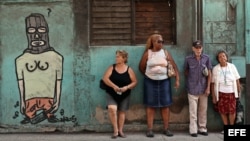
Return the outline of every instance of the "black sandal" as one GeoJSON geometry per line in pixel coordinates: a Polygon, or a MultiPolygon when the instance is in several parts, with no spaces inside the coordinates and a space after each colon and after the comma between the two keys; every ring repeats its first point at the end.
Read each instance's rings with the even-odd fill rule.
{"type": "Polygon", "coordinates": [[[112,139],[116,139],[118,136],[118,132],[117,134],[113,134],[111,137],[112,139]]]}
{"type": "Polygon", "coordinates": [[[148,130],[146,134],[147,137],[154,137],[154,134],[152,130],[148,130]]]}
{"type": "Polygon", "coordinates": [[[126,135],[123,133],[118,132],[118,136],[124,138],[126,138],[126,135]]]}

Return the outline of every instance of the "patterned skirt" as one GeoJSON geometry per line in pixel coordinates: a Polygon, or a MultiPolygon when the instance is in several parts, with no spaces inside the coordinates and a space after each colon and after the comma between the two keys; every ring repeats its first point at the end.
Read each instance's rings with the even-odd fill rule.
{"type": "Polygon", "coordinates": [[[236,99],[234,93],[227,93],[219,92],[219,94],[218,109],[219,113],[224,114],[234,114],[236,111],[236,99]]]}

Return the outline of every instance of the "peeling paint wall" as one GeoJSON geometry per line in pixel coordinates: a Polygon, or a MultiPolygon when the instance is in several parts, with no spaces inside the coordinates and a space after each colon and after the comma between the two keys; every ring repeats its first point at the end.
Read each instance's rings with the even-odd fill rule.
{"type": "MultiPolygon", "coordinates": [[[[204,20],[203,18],[204,33],[205,51],[214,59],[218,50],[222,49],[228,51],[230,61],[235,64],[241,77],[241,83],[244,88],[244,92],[242,95],[242,100],[245,104],[245,99],[247,92],[245,95],[246,81],[246,55],[245,57],[246,52],[245,49],[248,48],[244,46],[245,39],[244,34],[244,18],[245,20],[244,8],[245,2],[242,0],[223,0],[219,1],[213,0],[209,0],[204,2],[204,20]]],[[[213,59],[213,65],[217,65],[217,60],[213,59]]]]}
{"type": "MultiPolygon", "coordinates": [[[[128,65],[132,67],[137,75],[138,85],[132,91],[130,106],[126,116],[125,126],[125,130],[133,130],[138,131],[146,129],[146,117],[145,108],[142,103],[143,91],[142,83],[143,77],[138,68],[138,64],[145,47],[143,45],[131,46],[89,47],[89,1],[71,0],[46,0],[42,2],[35,0],[19,0],[18,2],[7,0],[0,0],[0,66],[0,106],[2,107],[0,111],[0,123],[1,127],[0,132],[29,132],[62,131],[66,132],[93,131],[112,131],[106,107],[105,92],[99,88],[99,81],[108,66],[114,63],[115,59],[115,51],[118,49],[125,49],[129,54],[128,65]],[[45,120],[38,124],[26,124],[24,125],[20,123],[24,117],[20,111],[20,99],[17,80],[15,73],[15,58],[21,54],[26,49],[28,45],[25,28],[25,18],[31,13],[40,13],[44,15],[49,27],[49,37],[50,45],[64,57],[63,68],[63,72],[62,87],[59,107],[55,114],[59,121],[56,123],[50,123],[45,120]]],[[[242,28],[244,23],[244,10],[244,1],[214,0],[206,0],[203,4],[203,38],[205,45],[204,51],[211,56],[214,65],[215,61],[214,55],[217,49],[222,48],[227,50],[231,55],[244,57],[245,53],[244,42],[244,33],[242,28]]],[[[185,91],[185,87],[183,73],[183,67],[184,57],[191,52],[191,42],[197,38],[194,32],[197,24],[195,20],[195,0],[177,0],[176,14],[177,22],[177,44],[163,46],[170,51],[178,66],[181,76],[181,87],[177,90],[173,89],[173,99],[174,103],[170,109],[170,127],[177,130],[188,130],[189,117],[187,95],[185,91]]],[[[219,115],[213,111],[211,100],[209,98],[208,121],[208,129],[213,130],[220,129],[222,125],[219,115]]],[[[163,125],[159,111],[155,118],[155,129],[162,129],[163,125]]]]}

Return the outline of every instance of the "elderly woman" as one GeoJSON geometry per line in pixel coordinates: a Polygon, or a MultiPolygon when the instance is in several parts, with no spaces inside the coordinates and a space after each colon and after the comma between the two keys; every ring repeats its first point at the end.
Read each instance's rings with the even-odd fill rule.
{"type": "Polygon", "coordinates": [[[240,76],[234,64],[228,62],[228,54],[223,50],[219,50],[216,56],[218,63],[213,69],[212,74],[212,82],[211,87],[212,91],[211,91],[213,99],[213,103],[216,104],[218,101],[218,112],[219,112],[224,125],[234,125],[236,114],[236,100],[239,96],[240,90],[240,76]]]}
{"type": "Polygon", "coordinates": [[[164,131],[163,133],[167,136],[174,136],[169,129],[169,114],[170,116],[169,106],[173,103],[172,98],[171,86],[170,79],[167,74],[167,64],[168,66],[167,57],[171,62],[176,72],[175,81],[175,88],[179,88],[179,73],[176,65],[170,53],[166,51],[163,47],[164,40],[160,34],[154,34],[149,37],[147,41],[146,48],[140,62],[139,67],[140,71],[144,76],[144,103],[146,106],[147,123],[148,129],[146,135],[148,137],[154,137],[153,128],[153,124],[155,113],[157,108],[160,108],[161,114],[163,119],[164,127],[164,131]]]}
{"type": "Polygon", "coordinates": [[[107,105],[109,117],[111,121],[113,128],[113,135],[110,137],[114,139],[119,136],[124,138],[126,137],[124,133],[123,132],[123,128],[125,120],[125,111],[127,111],[129,107],[129,101],[131,90],[135,87],[137,83],[137,79],[134,72],[132,68],[127,65],[128,54],[126,51],[122,50],[118,50],[117,52],[116,50],[116,63],[108,67],[103,77],[103,80],[108,87],[106,90],[107,94],[107,105]]]}

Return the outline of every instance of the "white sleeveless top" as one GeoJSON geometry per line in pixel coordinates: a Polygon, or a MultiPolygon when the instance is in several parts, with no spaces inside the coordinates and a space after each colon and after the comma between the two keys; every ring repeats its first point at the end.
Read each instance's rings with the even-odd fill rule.
{"type": "Polygon", "coordinates": [[[167,62],[165,53],[163,49],[160,49],[162,50],[156,52],[152,52],[152,51],[150,48],[148,51],[148,59],[146,69],[146,74],[145,72],[146,76],[147,76],[151,79],[156,80],[162,80],[168,78],[167,73],[167,62]]]}

